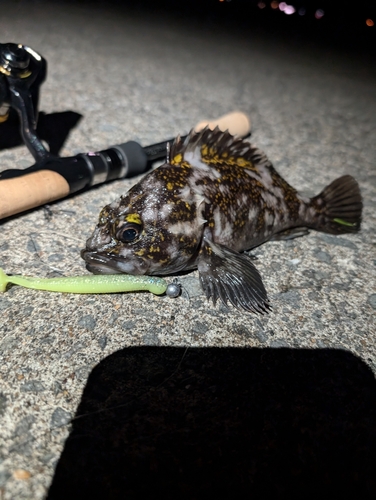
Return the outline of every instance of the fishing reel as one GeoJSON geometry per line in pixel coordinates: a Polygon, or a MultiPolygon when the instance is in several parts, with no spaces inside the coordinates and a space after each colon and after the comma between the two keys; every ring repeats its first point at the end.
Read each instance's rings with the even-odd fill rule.
{"type": "Polygon", "coordinates": [[[25,144],[36,161],[46,160],[50,154],[41,141],[36,132],[38,112],[39,91],[40,85],[45,81],[47,70],[47,62],[41,55],[26,45],[11,43],[0,44],[0,130],[10,122],[19,120],[21,134],[25,144]]]}

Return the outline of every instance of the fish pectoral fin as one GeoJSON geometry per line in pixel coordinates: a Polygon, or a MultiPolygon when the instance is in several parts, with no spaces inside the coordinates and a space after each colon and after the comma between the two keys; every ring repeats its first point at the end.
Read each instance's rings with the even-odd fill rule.
{"type": "Polygon", "coordinates": [[[271,237],[269,241],[275,241],[290,240],[299,237],[305,236],[309,234],[309,230],[307,228],[303,227],[297,227],[295,228],[287,229],[275,234],[271,237]]]}
{"type": "Polygon", "coordinates": [[[234,307],[251,312],[262,314],[268,312],[270,306],[266,291],[261,278],[260,274],[247,255],[238,253],[220,244],[215,243],[205,238],[200,252],[198,262],[198,268],[201,285],[208,299],[212,296],[214,305],[219,297],[226,306],[230,302],[234,307]]]}

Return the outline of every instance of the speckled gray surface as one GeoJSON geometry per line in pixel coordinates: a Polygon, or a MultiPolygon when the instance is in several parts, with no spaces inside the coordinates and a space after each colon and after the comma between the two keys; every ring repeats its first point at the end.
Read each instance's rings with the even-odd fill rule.
{"type": "MultiPolygon", "coordinates": [[[[0,362],[0,488],[3,499],[39,499],[45,496],[89,373],[100,360],[119,349],[132,345],[207,346],[229,346],[315,348],[330,347],[350,350],[376,371],[375,322],[376,296],[376,111],[375,74],[366,62],[329,52],[283,45],[271,40],[222,32],[213,24],[209,32],[196,25],[194,30],[180,24],[118,11],[29,2],[29,15],[24,16],[21,2],[2,2],[0,17],[2,42],[22,42],[42,53],[49,63],[49,75],[41,90],[40,110],[48,113],[72,110],[84,116],[62,149],[65,156],[88,150],[97,150],[132,139],[147,145],[187,131],[197,122],[240,108],[251,116],[254,143],[265,150],[279,172],[297,189],[315,194],[333,179],[348,172],[359,180],[364,199],[364,221],[360,234],[337,237],[311,232],[308,236],[287,242],[270,242],[253,251],[273,305],[273,312],[265,317],[245,314],[206,302],[194,272],[180,278],[185,293],[176,300],[138,293],[95,296],[50,294],[13,287],[1,297],[0,362]]],[[[0,223],[0,265],[6,272],[41,276],[82,274],[86,271],[79,253],[96,222],[100,209],[130,187],[138,178],[114,182],[52,205],[49,214],[43,207],[0,223]]],[[[29,166],[33,162],[25,147],[0,151],[0,169],[29,166]]]]}

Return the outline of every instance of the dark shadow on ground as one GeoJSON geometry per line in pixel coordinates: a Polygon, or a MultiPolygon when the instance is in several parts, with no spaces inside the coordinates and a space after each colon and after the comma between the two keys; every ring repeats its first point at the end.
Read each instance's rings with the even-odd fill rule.
{"type": "Polygon", "coordinates": [[[121,350],[103,360],[91,373],[48,495],[48,500],[89,498],[122,499],[295,498],[358,498],[376,498],[376,382],[370,369],[358,358],[346,351],[325,350],[203,348],[133,347],[121,350]]]}
{"type": "MultiPolygon", "coordinates": [[[[47,114],[41,112],[38,119],[37,134],[40,139],[46,141],[49,146],[49,150],[53,155],[58,155],[70,132],[78,123],[82,116],[78,113],[71,111],[66,111],[47,114]]],[[[19,119],[15,111],[11,110],[8,120],[0,124],[0,150],[11,148],[24,144],[20,131],[20,124],[19,119]]],[[[34,163],[33,159],[30,155],[30,165],[34,163]]],[[[25,145],[25,150],[27,150],[25,145]]]]}

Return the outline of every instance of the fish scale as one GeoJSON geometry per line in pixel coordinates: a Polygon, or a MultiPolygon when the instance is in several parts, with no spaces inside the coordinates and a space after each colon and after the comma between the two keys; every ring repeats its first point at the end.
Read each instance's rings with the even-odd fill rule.
{"type": "Polygon", "coordinates": [[[362,200],[358,184],[349,174],[335,180],[318,195],[310,199],[302,196],[279,175],[263,152],[249,143],[217,128],[212,131],[207,128],[200,132],[191,131],[184,141],[179,136],[173,143],[169,157],[165,163],[148,174],[124,195],[101,211],[99,222],[82,253],[88,270],[95,273],[125,273],[139,275],[166,275],[197,268],[203,290],[208,298],[220,299],[226,304],[230,303],[238,309],[250,312],[265,313],[270,309],[270,303],[260,275],[250,258],[242,252],[272,239],[300,236],[306,232],[303,228],[310,228],[333,234],[351,233],[361,229],[362,200]]]}

